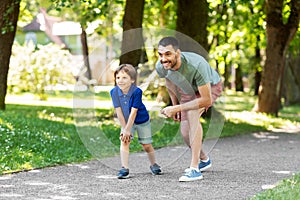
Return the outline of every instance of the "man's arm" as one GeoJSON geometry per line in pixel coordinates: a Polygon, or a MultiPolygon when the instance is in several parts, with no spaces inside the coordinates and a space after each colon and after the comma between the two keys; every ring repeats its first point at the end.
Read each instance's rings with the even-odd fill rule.
{"type": "MultiPolygon", "coordinates": [[[[175,84],[173,84],[170,80],[166,78],[165,81],[166,79],[166,86],[168,90],[169,95],[171,99],[172,103],[173,106],[178,105],[179,105],[179,101],[177,95],[178,95],[177,92],[175,84]]],[[[172,116],[174,121],[180,121],[181,119],[181,115],[180,111],[176,113],[172,116]]]]}
{"type": "Polygon", "coordinates": [[[201,109],[205,109],[212,105],[211,87],[209,82],[207,84],[198,87],[198,92],[199,90],[200,97],[193,100],[189,102],[182,104],[179,105],[169,106],[165,108],[160,112],[168,117],[173,117],[177,112],[191,110],[201,109]]]}
{"type": "Polygon", "coordinates": [[[165,81],[166,79],[166,86],[168,90],[168,92],[172,102],[172,105],[177,105],[179,104],[176,92],[176,87],[170,80],[166,78],[165,81]]]}

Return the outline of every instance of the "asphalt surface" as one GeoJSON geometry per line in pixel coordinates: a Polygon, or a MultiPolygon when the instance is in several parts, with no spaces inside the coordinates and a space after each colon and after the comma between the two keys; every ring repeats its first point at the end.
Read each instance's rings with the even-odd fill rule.
{"type": "Polygon", "coordinates": [[[0,200],[75,200],[132,199],[220,199],[224,200],[247,199],[264,190],[275,186],[280,180],[290,177],[295,173],[300,171],[300,133],[280,133],[260,132],[247,135],[205,141],[204,146],[208,149],[213,165],[209,170],[203,173],[204,179],[193,182],[178,182],[178,178],[189,164],[190,158],[190,150],[185,146],[168,147],[156,150],[157,161],[163,168],[163,175],[155,176],[150,173],[148,160],[145,153],[131,153],[130,158],[130,179],[120,180],[115,177],[120,166],[120,157],[105,159],[100,159],[88,162],[41,169],[7,175],[0,176],[0,200]]]}

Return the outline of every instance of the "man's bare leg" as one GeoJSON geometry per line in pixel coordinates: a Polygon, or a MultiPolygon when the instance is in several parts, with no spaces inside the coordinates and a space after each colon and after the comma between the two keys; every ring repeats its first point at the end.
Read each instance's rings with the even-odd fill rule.
{"type": "Polygon", "coordinates": [[[198,165],[200,156],[200,153],[202,145],[202,128],[199,119],[199,114],[198,110],[191,110],[187,112],[187,119],[189,126],[189,141],[192,153],[192,155],[190,167],[192,167],[198,169],[198,165]]]}
{"type": "MultiPolygon", "coordinates": [[[[191,148],[190,142],[190,138],[189,133],[190,128],[189,124],[187,120],[181,121],[181,125],[180,123],[181,128],[181,132],[184,142],[186,143],[189,148],[191,148]]],[[[203,160],[207,160],[208,158],[208,157],[202,148],[201,147],[200,155],[200,159],[203,160]]],[[[200,125],[199,130],[200,134],[203,135],[203,131],[201,123],[199,122],[200,125]]],[[[202,139],[202,136],[201,137],[202,139]]]]}

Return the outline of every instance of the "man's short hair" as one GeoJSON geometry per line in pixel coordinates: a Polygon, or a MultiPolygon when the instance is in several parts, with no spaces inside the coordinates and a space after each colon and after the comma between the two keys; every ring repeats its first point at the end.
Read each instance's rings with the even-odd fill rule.
{"type": "Polygon", "coordinates": [[[167,37],[165,37],[160,40],[158,44],[158,46],[162,46],[165,47],[169,45],[172,45],[175,51],[178,49],[179,49],[179,42],[175,37],[169,36],[167,37]]]}

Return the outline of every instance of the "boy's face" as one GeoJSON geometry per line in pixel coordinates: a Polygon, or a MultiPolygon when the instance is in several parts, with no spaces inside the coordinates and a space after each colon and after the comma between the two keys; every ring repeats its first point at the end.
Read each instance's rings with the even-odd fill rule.
{"type": "Polygon", "coordinates": [[[165,47],[160,45],[158,48],[159,59],[161,63],[166,70],[175,70],[177,69],[176,64],[177,66],[177,62],[179,50],[175,51],[175,50],[172,45],[169,45],[165,47]]]}
{"type": "Polygon", "coordinates": [[[125,95],[126,94],[127,94],[131,86],[134,82],[135,81],[131,79],[129,75],[122,70],[116,75],[116,83],[125,95]]]}

